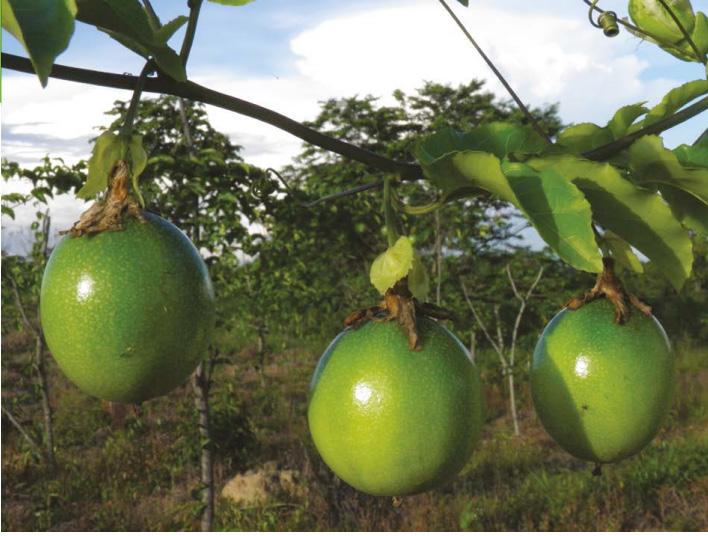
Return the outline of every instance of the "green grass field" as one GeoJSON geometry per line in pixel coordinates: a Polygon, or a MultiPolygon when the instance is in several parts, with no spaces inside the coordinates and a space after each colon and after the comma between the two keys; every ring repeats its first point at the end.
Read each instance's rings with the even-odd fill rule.
{"type": "MultiPolygon", "coordinates": [[[[233,353],[228,364],[219,367],[212,397],[212,411],[217,495],[231,476],[269,464],[297,475],[297,487],[272,493],[260,504],[243,504],[220,498],[216,507],[215,530],[708,530],[708,349],[681,343],[678,347],[679,385],[670,418],[659,436],[641,454],[613,466],[605,466],[601,476],[592,476],[592,465],[573,459],[553,443],[536,420],[525,381],[521,386],[521,437],[514,437],[505,414],[505,397],[494,372],[485,373],[488,413],[484,437],[464,470],[452,483],[435,491],[395,501],[363,495],[338,480],[321,462],[309,437],[306,420],[307,386],[318,355],[313,351],[292,349],[269,356],[263,377],[257,372],[255,352],[233,353]]],[[[139,408],[109,405],[83,395],[51,363],[58,468],[51,473],[4,416],[2,423],[2,530],[193,530],[199,527],[199,445],[192,391],[187,384],[168,396],[145,403],[139,408]]],[[[40,409],[26,370],[28,357],[19,334],[3,337],[3,403],[29,423],[40,423],[40,409]]]]}

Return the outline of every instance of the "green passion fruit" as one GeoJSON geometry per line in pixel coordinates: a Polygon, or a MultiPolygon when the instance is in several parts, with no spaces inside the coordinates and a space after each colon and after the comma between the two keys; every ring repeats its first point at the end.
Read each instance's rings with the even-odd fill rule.
{"type": "Polygon", "coordinates": [[[378,496],[401,496],[425,491],[451,480],[466,463],[480,434],[483,421],[483,396],[479,372],[461,342],[443,326],[430,319],[418,317],[417,324],[421,350],[410,350],[407,335],[397,323],[370,321],[355,329],[347,328],[333,340],[322,356],[312,378],[308,411],[309,428],[316,447],[325,462],[337,476],[358,490],[378,496]]]}
{"type": "Polygon", "coordinates": [[[47,345],[62,371],[83,391],[98,398],[123,403],[135,403],[167,393],[185,380],[204,356],[214,321],[214,295],[207,268],[194,245],[176,226],[153,214],[144,213],[144,222],[132,217],[121,231],[105,231],[92,236],[64,237],[52,252],[44,273],[41,290],[40,314],[47,345]]]}
{"type": "Polygon", "coordinates": [[[623,325],[614,322],[615,308],[608,299],[596,299],[575,310],[565,309],[558,313],[545,328],[535,349],[531,369],[531,387],[535,409],[545,429],[560,446],[578,458],[599,463],[615,462],[637,453],[654,437],[670,409],[674,383],[674,360],[670,344],[662,327],[656,318],[635,311],[623,325]]]}

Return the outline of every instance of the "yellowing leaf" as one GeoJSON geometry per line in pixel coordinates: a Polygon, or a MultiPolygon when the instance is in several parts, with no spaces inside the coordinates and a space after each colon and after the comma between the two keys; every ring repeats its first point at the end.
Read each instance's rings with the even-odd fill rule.
{"type": "Polygon", "coordinates": [[[370,280],[374,287],[382,294],[392,287],[409,273],[413,267],[414,251],[411,241],[408,237],[402,236],[396,242],[396,243],[376,258],[372,264],[370,272],[370,280]]]}

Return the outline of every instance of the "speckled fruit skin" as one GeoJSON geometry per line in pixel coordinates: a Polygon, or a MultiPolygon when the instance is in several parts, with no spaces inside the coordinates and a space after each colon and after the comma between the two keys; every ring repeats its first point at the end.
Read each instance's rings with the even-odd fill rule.
{"type": "Polygon", "coordinates": [[[107,400],[125,403],[134,403],[167,393],[185,380],[204,356],[214,319],[214,295],[207,269],[196,248],[178,228],[156,215],[145,213],[146,221],[130,220],[122,231],[107,231],[91,237],[64,237],[52,252],[43,276],[40,306],[41,320],[48,347],[65,375],[86,393],[107,400]]]}
{"type": "Polygon", "coordinates": [[[634,309],[628,322],[623,325],[614,324],[614,307],[607,299],[598,299],[574,311],[565,309],[558,313],[546,327],[535,349],[531,370],[531,387],[535,409],[546,430],[566,451],[579,458],[600,463],[616,462],[636,453],[652,440],[669,411],[674,387],[674,360],[670,344],[660,323],[653,317],[649,318],[634,309]]]}
{"type": "Polygon", "coordinates": [[[405,332],[394,322],[369,322],[356,329],[346,329],[335,338],[320,359],[311,382],[308,421],[313,440],[325,463],[343,480],[352,486],[371,495],[400,496],[426,491],[453,478],[465,464],[480,434],[483,421],[483,396],[479,371],[458,339],[435,321],[419,318],[418,325],[423,350],[411,352],[405,332]]]}

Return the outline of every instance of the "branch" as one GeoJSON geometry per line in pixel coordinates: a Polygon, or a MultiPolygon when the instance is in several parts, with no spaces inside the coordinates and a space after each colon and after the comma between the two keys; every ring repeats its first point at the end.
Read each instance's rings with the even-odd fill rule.
{"type": "MultiPolygon", "coordinates": [[[[144,92],[163,94],[186,98],[232,111],[272,125],[316,146],[370,166],[381,171],[395,174],[406,180],[419,180],[423,178],[422,169],[417,164],[396,161],[343,141],[321,133],[277,112],[250,102],[212,90],[193,82],[178,82],[162,75],[145,79],[144,92]]],[[[50,75],[54,78],[100,86],[129,90],[134,90],[138,77],[72,67],[55,64],[50,75]]],[[[28,59],[2,52],[2,67],[32,74],[36,73],[28,59]]]]}
{"type": "Polygon", "coordinates": [[[39,334],[28,318],[25,311],[16,281],[12,274],[8,272],[8,277],[10,281],[12,287],[15,298],[16,304],[21,316],[21,318],[26,329],[32,333],[35,337],[39,337],[39,334]]]}
{"type": "Polygon", "coordinates": [[[512,332],[511,345],[509,353],[509,361],[512,367],[514,366],[515,358],[515,350],[519,327],[529,299],[540,280],[544,271],[543,265],[541,266],[535,279],[524,296],[519,292],[513,279],[509,265],[507,265],[506,270],[512,289],[515,295],[520,302],[519,308],[512,332]]]}
{"type": "Polygon", "coordinates": [[[485,336],[496,352],[502,362],[503,367],[506,369],[508,366],[501,349],[496,343],[487,330],[485,325],[476,310],[470,298],[464,281],[460,277],[460,282],[463,292],[464,297],[475,318],[476,321],[482,330],[485,336]]]}
{"type": "Polygon", "coordinates": [[[189,0],[188,3],[190,10],[190,12],[184,39],[182,45],[180,52],[180,57],[186,69],[187,61],[190,53],[195,35],[197,24],[202,3],[202,0],[189,0]]]}
{"type": "MultiPolygon", "coordinates": [[[[275,111],[241,99],[218,92],[192,82],[178,82],[163,76],[145,79],[144,92],[163,94],[186,98],[232,111],[266,123],[285,131],[308,143],[375,168],[380,171],[399,175],[402,180],[413,181],[423,179],[422,167],[414,163],[402,162],[391,159],[319,132],[275,111]]],[[[665,118],[624,137],[582,154],[589,160],[603,161],[620,152],[644,135],[657,134],[673,127],[695,116],[708,109],[708,96],[699,101],[665,118]]],[[[137,77],[54,64],[49,77],[98,86],[129,90],[133,90],[137,81],[137,77]]],[[[35,73],[32,63],[26,58],[3,52],[1,62],[3,68],[31,74],[35,73]]]]}
{"type": "Polygon", "coordinates": [[[590,160],[600,161],[605,160],[627,148],[638,139],[646,135],[658,134],[695,116],[708,109],[708,96],[693,104],[661,120],[651,124],[631,134],[622,137],[612,142],[589,151],[582,153],[584,157],[590,160]]]}
{"type": "Polygon", "coordinates": [[[3,406],[1,409],[11,423],[22,435],[34,450],[41,456],[43,456],[43,452],[36,442],[31,437],[23,427],[7,409],[3,406]]]}

